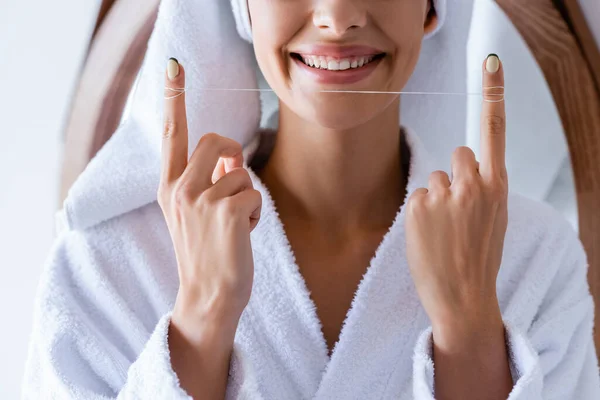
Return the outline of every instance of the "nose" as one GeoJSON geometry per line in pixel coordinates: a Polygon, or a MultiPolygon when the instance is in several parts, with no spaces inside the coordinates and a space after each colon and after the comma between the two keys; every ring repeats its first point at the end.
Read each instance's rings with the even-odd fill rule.
{"type": "Polygon", "coordinates": [[[367,14],[364,4],[364,0],[319,0],[315,2],[315,8],[313,14],[313,22],[315,26],[322,30],[326,30],[333,35],[340,36],[350,29],[360,28],[365,26],[367,19],[367,14]]]}

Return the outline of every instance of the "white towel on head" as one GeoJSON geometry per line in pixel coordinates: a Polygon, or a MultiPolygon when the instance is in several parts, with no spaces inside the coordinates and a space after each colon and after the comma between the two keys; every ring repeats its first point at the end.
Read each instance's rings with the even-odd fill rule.
{"type": "MultiPolygon", "coordinates": [[[[238,34],[249,21],[245,2],[239,3],[232,13],[232,2],[213,0],[162,0],[155,25],[132,100],[129,116],[91,161],[69,190],[62,209],[57,214],[57,228],[62,229],[83,229],[155,201],[159,182],[161,133],[163,124],[164,72],[168,58],[174,57],[181,61],[186,71],[186,102],[189,131],[189,153],[191,154],[202,134],[213,131],[236,140],[244,146],[247,156],[252,153],[261,116],[260,96],[258,92],[220,91],[202,91],[202,88],[257,88],[257,65],[252,46],[238,34]]],[[[406,86],[406,90],[430,92],[466,90],[466,75],[459,73],[466,70],[466,45],[473,0],[435,0],[439,21],[435,35],[424,41],[418,65],[406,86]],[[444,59],[445,69],[439,69],[440,59],[444,59]]],[[[464,139],[466,100],[438,99],[442,96],[409,96],[401,99],[402,123],[423,135],[426,146],[437,143],[429,132],[461,133],[464,139]],[[436,112],[436,118],[431,118],[432,109],[436,112]]]]}

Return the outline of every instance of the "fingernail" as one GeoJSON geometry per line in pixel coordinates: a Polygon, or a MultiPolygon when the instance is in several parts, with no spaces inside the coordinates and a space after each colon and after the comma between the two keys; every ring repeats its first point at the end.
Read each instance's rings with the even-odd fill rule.
{"type": "Polygon", "coordinates": [[[171,57],[168,61],[167,67],[167,71],[169,79],[172,80],[179,75],[179,64],[176,58],[171,57]]]}
{"type": "Polygon", "coordinates": [[[490,73],[496,73],[498,70],[500,66],[499,58],[496,54],[492,53],[488,55],[486,63],[486,70],[490,73]]]}

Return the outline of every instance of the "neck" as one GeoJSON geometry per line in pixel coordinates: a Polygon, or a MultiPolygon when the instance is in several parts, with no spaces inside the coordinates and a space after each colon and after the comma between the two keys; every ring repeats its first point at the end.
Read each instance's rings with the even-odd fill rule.
{"type": "Polygon", "coordinates": [[[383,113],[362,125],[345,130],[334,130],[322,127],[302,119],[280,102],[279,128],[275,144],[267,163],[260,175],[277,205],[278,212],[282,218],[304,225],[308,224],[344,236],[358,231],[385,229],[390,226],[404,199],[406,186],[400,150],[399,97],[383,113]]]}

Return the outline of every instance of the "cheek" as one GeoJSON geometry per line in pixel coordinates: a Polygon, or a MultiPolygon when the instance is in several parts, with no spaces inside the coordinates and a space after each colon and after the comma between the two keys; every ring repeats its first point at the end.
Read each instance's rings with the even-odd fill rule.
{"type": "Polygon", "coordinates": [[[275,7],[267,8],[268,11],[259,13],[253,21],[253,42],[255,54],[258,64],[267,81],[273,89],[282,88],[287,79],[288,64],[290,61],[287,52],[287,46],[301,27],[297,22],[293,24],[294,21],[279,17],[283,12],[275,7]]]}
{"type": "Polygon", "coordinates": [[[262,0],[249,0],[251,20],[251,25],[255,43],[259,43],[261,47],[281,48],[291,41],[307,21],[303,18],[306,14],[306,5],[304,1],[284,1],[262,0]]]}
{"type": "Polygon", "coordinates": [[[404,2],[396,3],[396,6],[384,13],[379,12],[373,17],[379,23],[379,27],[383,35],[389,39],[391,47],[393,50],[392,56],[394,63],[395,72],[404,75],[407,71],[409,76],[419,57],[424,30],[424,5],[417,5],[418,1],[408,0],[404,2]],[[402,15],[401,21],[395,16],[402,15]]]}
{"type": "Polygon", "coordinates": [[[395,50],[392,55],[393,72],[392,73],[393,85],[396,89],[401,90],[409,79],[413,72],[419,59],[422,42],[422,33],[423,31],[421,26],[416,26],[413,30],[407,29],[396,30],[392,38],[395,45],[395,50]]]}

